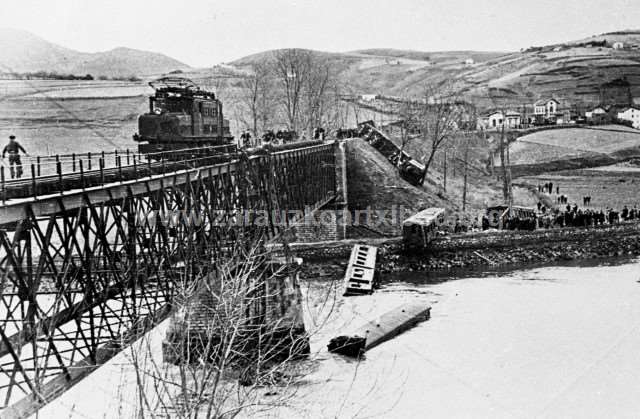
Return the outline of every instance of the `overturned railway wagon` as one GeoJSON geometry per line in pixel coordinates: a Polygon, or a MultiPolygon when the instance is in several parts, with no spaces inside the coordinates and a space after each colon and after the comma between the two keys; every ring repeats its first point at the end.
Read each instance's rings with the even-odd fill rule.
{"type": "Polygon", "coordinates": [[[374,121],[366,121],[359,124],[360,136],[368,142],[382,154],[392,163],[397,166],[401,177],[410,183],[415,186],[419,186],[423,184],[425,175],[425,166],[421,163],[413,158],[407,153],[403,151],[381,131],[376,128],[374,121]]]}
{"type": "Polygon", "coordinates": [[[222,102],[217,98],[213,92],[202,90],[192,81],[184,78],[166,77],[148,83],[156,91],[149,99],[149,112],[140,116],[138,120],[138,133],[133,136],[134,140],[139,143],[139,152],[144,153],[154,153],[173,150],[201,147],[221,146],[222,151],[231,152],[235,150],[235,145],[229,127],[229,121],[224,118],[222,102]]]}

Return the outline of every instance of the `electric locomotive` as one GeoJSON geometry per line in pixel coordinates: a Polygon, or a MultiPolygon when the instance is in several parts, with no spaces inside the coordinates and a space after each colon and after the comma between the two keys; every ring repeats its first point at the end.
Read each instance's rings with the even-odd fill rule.
{"type": "Polygon", "coordinates": [[[223,117],[223,110],[222,103],[213,92],[202,90],[192,81],[186,78],[170,77],[165,77],[148,83],[155,91],[154,95],[149,97],[149,112],[140,116],[138,120],[138,133],[133,136],[134,141],[139,143],[139,152],[144,153],[150,153],[202,147],[215,147],[215,151],[226,152],[232,152],[237,149],[229,128],[229,121],[223,117]]]}

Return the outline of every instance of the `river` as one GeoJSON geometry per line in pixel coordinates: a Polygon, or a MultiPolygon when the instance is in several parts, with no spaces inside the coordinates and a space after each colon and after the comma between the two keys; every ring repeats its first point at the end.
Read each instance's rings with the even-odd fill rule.
{"type": "Polygon", "coordinates": [[[405,301],[418,299],[432,303],[432,316],[430,320],[369,351],[360,363],[322,352],[316,370],[307,378],[290,410],[281,409],[270,415],[278,417],[332,417],[378,417],[401,418],[442,417],[594,417],[636,417],[640,409],[640,355],[640,260],[626,260],[606,265],[587,263],[580,265],[539,267],[513,271],[472,274],[462,280],[444,276],[427,278],[422,274],[401,275],[372,297],[353,297],[340,306],[326,330],[314,338],[315,348],[322,349],[329,337],[405,301]]]}
{"type": "MultiPolygon", "coordinates": [[[[287,406],[261,413],[260,417],[293,418],[373,417],[394,418],[451,417],[577,417],[636,417],[640,409],[640,355],[640,259],[627,259],[603,264],[590,262],[568,265],[541,266],[524,269],[428,276],[423,273],[401,274],[387,278],[384,287],[371,296],[340,298],[322,311],[317,304],[319,289],[326,288],[326,282],[312,281],[305,290],[316,295],[307,304],[307,322],[322,320],[329,313],[326,323],[312,338],[313,361],[309,361],[311,371],[297,387],[295,397],[287,406]],[[359,362],[326,352],[327,340],[408,301],[423,301],[432,305],[431,319],[367,352],[365,358],[359,362]]],[[[100,369],[41,412],[43,418],[129,417],[115,397],[122,398],[123,390],[116,389],[123,380],[122,358],[117,356],[113,363],[100,369]]]]}

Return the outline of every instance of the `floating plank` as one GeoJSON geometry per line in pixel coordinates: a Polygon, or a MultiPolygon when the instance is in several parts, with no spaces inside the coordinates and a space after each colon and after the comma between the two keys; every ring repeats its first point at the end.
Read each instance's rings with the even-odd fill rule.
{"type": "Polygon", "coordinates": [[[348,295],[369,294],[373,292],[375,279],[375,266],[377,255],[377,247],[357,244],[353,248],[351,253],[344,280],[345,284],[345,290],[344,295],[348,295]]]}
{"type": "Polygon", "coordinates": [[[412,303],[407,305],[403,305],[395,308],[386,313],[376,320],[368,322],[364,325],[358,328],[355,333],[349,336],[339,336],[332,339],[328,345],[328,351],[356,357],[368,350],[394,337],[421,322],[429,319],[431,307],[424,303],[412,303]]]}

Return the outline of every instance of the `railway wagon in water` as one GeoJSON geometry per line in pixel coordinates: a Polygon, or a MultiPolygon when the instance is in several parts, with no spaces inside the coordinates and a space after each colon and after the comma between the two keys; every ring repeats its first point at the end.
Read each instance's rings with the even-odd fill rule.
{"type": "Polygon", "coordinates": [[[144,153],[153,153],[176,150],[203,147],[212,147],[216,150],[224,152],[233,152],[236,148],[229,127],[229,121],[224,118],[222,102],[218,99],[214,93],[200,89],[194,82],[188,79],[175,77],[165,77],[148,83],[156,91],[149,99],[149,112],[140,116],[138,120],[138,133],[133,136],[134,141],[139,142],[139,152],[144,153]]]}
{"type": "Polygon", "coordinates": [[[428,208],[410,217],[403,222],[402,232],[403,238],[403,242],[405,250],[415,250],[426,249],[433,240],[437,236],[439,228],[445,221],[446,210],[443,208],[428,208]]]}

